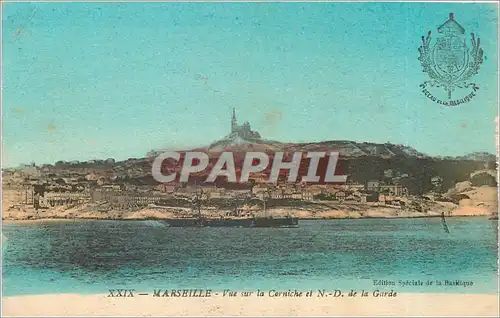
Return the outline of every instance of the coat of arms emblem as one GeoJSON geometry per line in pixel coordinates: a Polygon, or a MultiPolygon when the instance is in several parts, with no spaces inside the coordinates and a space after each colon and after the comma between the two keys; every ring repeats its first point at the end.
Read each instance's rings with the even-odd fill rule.
{"type": "Polygon", "coordinates": [[[479,89],[477,85],[469,80],[479,72],[480,65],[483,61],[483,51],[480,47],[480,40],[471,32],[471,48],[468,47],[464,36],[465,30],[455,19],[453,13],[450,13],[449,19],[437,28],[438,37],[435,42],[431,45],[431,31],[429,31],[426,37],[422,35],[422,44],[419,48],[420,55],[419,59],[422,66],[423,72],[427,73],[429,80],[420,85],[424,94],[431,100],[443,105],[454,106],[470,101],[475,96],[475,92],[479,89]],[[439,88],[446,93],[447,98],[439,98],[431,94],[427,88],[439,88]],[[468,89],[467,93],[461,98],[452,100],[453,91],[468,89]]]}

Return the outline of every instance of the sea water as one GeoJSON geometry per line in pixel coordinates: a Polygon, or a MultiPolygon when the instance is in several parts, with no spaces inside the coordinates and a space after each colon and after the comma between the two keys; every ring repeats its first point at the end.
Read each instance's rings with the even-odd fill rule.
{"type": "Polygon", "coordinates": [[[299,221],[300,228],[170,228],[158,221],[85,221],[53,222],[3,225],[4,242],[9,241],[3,247],[3,291],[5,296],[16,295],[54,293],[108,293],[108,289],[129,288],[152,293],[153,289],[206,288],[217,290],[231,289],[235,291],[270,290],[285,291],[289,289],[308,290],[359,289],[410,292],[497,293],[497,256],[498,222],[481,217],[447,218],[449,233],[445,233],[440,218],[332,220],[299,221]],[[407,280],[425,282],[446,280],[473,282],[472,286],[421,285],[401,287],[398,282],[407,280]],[[395,281],[396,286],[374,286],[374,280],[395,281]]]}

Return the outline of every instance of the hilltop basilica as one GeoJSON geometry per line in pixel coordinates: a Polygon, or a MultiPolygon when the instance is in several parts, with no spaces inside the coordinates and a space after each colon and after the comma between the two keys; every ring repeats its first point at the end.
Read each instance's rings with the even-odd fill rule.
{"type": "Polygon", "coordinates": [[[246,140],[260,140],[261,138],[260,134],[256,131],[252,131],[250,125],[248,121],[244,122],[241,126],[237,124],[236,113],[235,115],[235,110],[233,107],[231,126],[231,132],[229,136],[227,137],[239,137],[246,140]]]}

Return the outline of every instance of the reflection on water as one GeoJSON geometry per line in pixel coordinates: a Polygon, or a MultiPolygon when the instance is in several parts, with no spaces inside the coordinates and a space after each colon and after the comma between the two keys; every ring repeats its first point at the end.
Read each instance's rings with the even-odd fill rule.
{"type": "Polygon", "coordinates": [[[9,238],[9,245],[4,247],[4,294],[15,294],[72,292],[77,293],[106,293],[108,288],[124,287],[141,289],[194,287],[248,289],[261,288],[327,288],[372,286],[372,279],[408,279],[413,278],[474,280],[474,292],[490,292],[496,290],[495,276],[497,271],[497,222],[483,218],[446,218],[450,234],[444,233],[440,218],[424,219],[384,219],[301,221],[298,229],[261,228],[170,228],[157,221],[81,221],[62,223],[16,224],[4,225],[4,232],[9,238]]]}

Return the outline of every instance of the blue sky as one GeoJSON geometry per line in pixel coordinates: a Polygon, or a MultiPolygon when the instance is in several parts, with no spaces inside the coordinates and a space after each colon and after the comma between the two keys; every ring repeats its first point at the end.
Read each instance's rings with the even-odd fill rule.
{"type": "Polygon", "coordinates": [[[247,120],[267,139],[300,142],[341,139],[345,140],[402,143],[432,155],[460,155],[475,151],[495,152],[494,118],[497,114],[497,47],[498,7],[492,4],[396,3],[96,3],[3,3],[2,27],[3,43],[2,98],[4,167],[29,162],[52,163],[58,160],[81,160],[112,157],[119,159],[142,156],[151,149],[207,145],[229,133],[231,108],[235,106],[240,122],[247,120]],[[417,86],[427,79],[418,61],[420,37],[446,21],[451,11],[465,30],[479,35],[486,57],[479,73],[472,79],[481,88],[473,101],[454,108],[439,105],[425,98],[417,86]]]}

